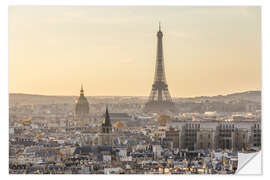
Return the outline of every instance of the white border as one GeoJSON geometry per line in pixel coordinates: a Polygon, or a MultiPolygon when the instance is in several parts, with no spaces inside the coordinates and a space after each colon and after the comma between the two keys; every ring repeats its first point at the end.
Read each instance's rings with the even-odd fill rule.
{"type": "MultiPolygon", "coordinates": [[[[262,6],[262,66],[263,82],[262,89],[263,125],[262,135],[263,143],[263,155],[263,168],[268,166],[269,154],[267,150],[269,147],[267,143],[270,131],[266,131],[270,124],[269,109],[267,112],[267,108],[270,108],[269,104],[270,96],[270,90],[268,80],[270,69],[269,62],[270,58],[269,54],[270,48],[270,28],[269,24],[270,10],[269,0],[183,0],[179,1],[175,0],[113,0],[68,0],[24,0],[23,2],[18,0],[0,0],[0,21],[2,25],[0,29],[1,30],[0,37],[1,35],[0,42],[1,55],[0,64],[0,78],[1,82],[0,93],[1,131],[1,141],[3,145],[1,149],[1,178],[8,178],[33,179],[39,178],[43,179],[52,178],[74,178],[74,176],[63,175],[63,177],[53,176],[48,177],[44,175],[37,177],[33,175],[8,175],[8,100],[8,44],[8,6],[11,5],[116,5],[178,5],[201,6],[199,5],[208,6],[218,6],[220,5],[231,6],[244,5],[242,6],[253,5],[257,5],[262,6]]],[[[112,176],[104,176],[106,175],[98,176],[87,176],[81,175],[76,177],[88,179],[91,178],[105,178],[120,179],[133,178],[131,179],[140,178],[156,178],[160,179],[167,178],[189,178],[194,179],[200,178],[204,179],[229,178],[263,178],[270,174],[269,172],[266,167],[263,172],[263,176],[219,176],[187,176],[183,175],[177,176],[167,176],[159,175],[161,176],[140,175],[132,176],[128,175],[112,176]]]]}
{"type": "Polygon", "coordinates": [[[120,5],[172,5],[192,5],[190,6],[199,5],[257,5],[264,4],[262,3],[266,0],[165,0],[167,1],[161,0],[154,0],[156,1],[150,0],[98,0],[24,0],[23,2],[19,0],[10,0],[8,4],[11,5],[108,5],[115,5],[113,6],[120,5]]]}

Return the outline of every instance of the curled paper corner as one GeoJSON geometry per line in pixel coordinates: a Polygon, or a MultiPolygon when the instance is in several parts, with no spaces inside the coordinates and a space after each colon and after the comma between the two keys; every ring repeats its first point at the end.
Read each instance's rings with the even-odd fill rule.
{"type": "Polygon", "coordinates": [[[261,151],[253,153],[238,153],[238,166],[237,170],[235,174],[240,175],[260,175],[262,174],[261,161],[261,151]]]}

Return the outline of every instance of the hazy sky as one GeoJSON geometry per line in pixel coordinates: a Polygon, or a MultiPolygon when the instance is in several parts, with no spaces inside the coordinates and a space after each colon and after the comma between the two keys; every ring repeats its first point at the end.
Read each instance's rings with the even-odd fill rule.
{"type": "Polygon", "coordinates": [[[24,93],[54,95],[79,95],[80,86],[82,82],[85,90],[85,95],[90,96],[102,95],[149,96],[154,77],[158,23],[160,20],[164,36],[163,40],[166,76],[171,97],[208,96],[236,92],[261,89],[261,19],[259,7],[145,7],[74,7],[56,7],[14,6],[9,8],[9,93],[24,93]]]}

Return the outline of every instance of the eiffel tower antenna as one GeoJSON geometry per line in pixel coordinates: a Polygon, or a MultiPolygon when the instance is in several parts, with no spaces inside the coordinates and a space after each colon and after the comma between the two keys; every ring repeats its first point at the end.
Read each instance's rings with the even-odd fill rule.
{"type": "Polygon", "coordinates": [[[166,80],[164,63],[163,48],[162,37],[163,39],[163,34],[161,30],[160,21],[159,24],[159,30],[157,33],[157,52],[156,61],[155,74],[154,81],[152,87],[152,88],[148,101],[145,105],[144,110],[146,112],[160,112],[169,111],[173,112],[176,110],[174,102],[173,102],[168,89],[168,85],[166,80]]]}

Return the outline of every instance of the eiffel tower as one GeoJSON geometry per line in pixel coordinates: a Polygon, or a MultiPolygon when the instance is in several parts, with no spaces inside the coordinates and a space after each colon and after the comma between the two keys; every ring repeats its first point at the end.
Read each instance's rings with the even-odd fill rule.
{"type": "Polygon", "coordinates": [[[162,30],[161,32],[160,22],[159,24],[159,30],[157,33],[157,37],[158,41],[157,42],[157,51],[156,62],[155,73],[154,82],[152,86],[152,88],[148,101],[145,105],[144,110],[146,112],[155,112],[159,113],[168,111],[172,112],[176,112],[176,108],[174,102],[173,102],[168,89],[168,85],[166,80],[164,64],[163,49],[162,41],[163,35],[162,30]]]}

